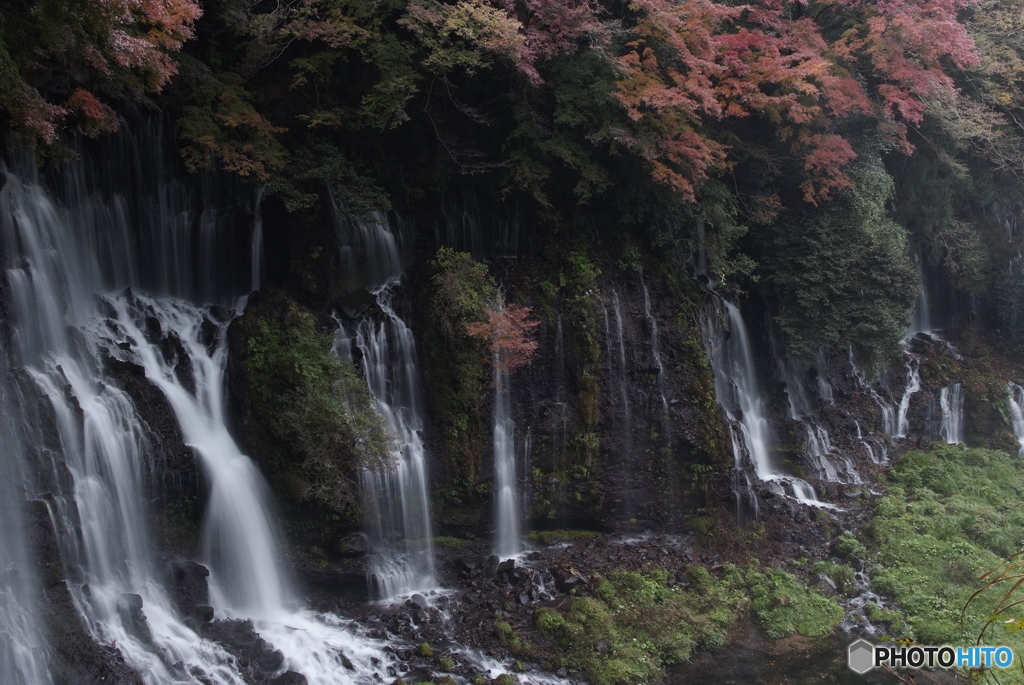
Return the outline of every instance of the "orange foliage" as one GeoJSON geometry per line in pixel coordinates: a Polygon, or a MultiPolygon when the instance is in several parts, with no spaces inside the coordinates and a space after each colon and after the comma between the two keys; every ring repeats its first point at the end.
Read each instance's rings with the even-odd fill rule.
{"type": "Polygon", "coordinates": [[[538,345],[534,337],[534,330],[541,322],[529,319],[532,308],[509,304],[487,312],[487,320],[483,322],[474,322],[466,325],[467,334],[486,343],[491,354],[495,356],[500,373],[508,373],[530,363],[538,345]]]}

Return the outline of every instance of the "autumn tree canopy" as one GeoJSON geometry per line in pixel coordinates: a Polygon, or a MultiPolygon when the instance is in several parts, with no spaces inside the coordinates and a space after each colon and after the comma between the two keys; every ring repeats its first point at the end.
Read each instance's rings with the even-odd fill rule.
{"type": "MultiPolygon", "coordinates": [[[[432,0],[209,0],[201,5],[195,0],[16,0],[0,9],[0,116],[24,140],[44,151],[63,132],[96,135],[116,127],[115,111],[127,100],[171,113],[188,170],[217,166],[264,186],[292,213],[310,213],[330,195],[354,211],[385,207],[397,197],[410,207],[442,196],[453,183],[471,183],[493,196],[525,202],[554,226],[574,224],[580,206],[678,255],[702,252],[716,283],[762,287],[751,233],[801,217],[822,226],[831,205],[864,196],[854,164],[868,157],[893,178],[891,198],[871,198],[911,234],[902,258],[921,251],[971,293],[1009,287],[1010,239],[984,203],[1014,197],[1024,168],[1024,47],[1019,12],[994,0],[432,0]]],[[[822,262],[822,247],[808,237],[808,261],[822,262]]],[[[1006,309],[1024,311],[1024,300],[1006,309]]]]}

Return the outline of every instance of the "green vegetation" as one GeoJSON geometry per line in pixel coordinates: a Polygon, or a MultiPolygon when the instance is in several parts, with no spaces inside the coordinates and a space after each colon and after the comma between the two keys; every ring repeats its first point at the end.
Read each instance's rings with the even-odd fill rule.
{"type": "Polygon", "coordinates": [[[433,656],[433,650],[427,642],[423,642],[418,645],[415,650],[416,654],[419,656],[428,658],[433,656]]]}
{"type": "Polygon", "coordinates": [[[358,474],[361,469],[386,469],[391,458],[383,420],[374,408],[365,381],[350,363],[344,362],[331,352],[333,336],[319,331],[315,315],[297,303],[266,297],[262,306],[248,308],[236,324],[242,347],[241,365],[246,380],[246,427],[255,436],[256,454],[265,468],[299,501],[309,499],[342,514],[358,503],[358,474]]]}
{"type": "MultiPolygon", "coordinates": [[[[893,483],[886,496],[877,501],[870,531],[870,559],[878,565],[872,573],[873,589],[895,600],[903,616],[877,614],[879,619],[887,623],[895,637],[907,637],[926,644],[973,644],[988,616],[995,612],[997,600],[1008,588],[987,590],[961,614],[967,601],[976,588],[978,578],[1024,546],[1024,512],[1017,504],[1024,495],[1024,464],[1014,456],[998,451],[941,446],[930,450],[907,453],[889,474],[893,483]]],[[[991,644],[1008,644],[1018,650],[1024,649],[1023,634],[998,630],[986,636],[991,644]]]]}
{"type": "Polygon", "coordinates": [[[454,550],[459,551],[471,545],[472,541],[470,540],[448,536],[436,536],[434,539],[434,544],[454,550]]]}
{"type": "Polygon", "coordinates": [[[662,570],[646,574],[626,571],[615,572],[607,579],[594,579],[594,597],[575,597],[565,613],[542,607],[534,617],[538,632],[550,639],[553,652],[549,658],[584,673],[594,685],[628,685],[663,681],[668,666],[688,660],[695,650],[721,648],[733,623],[751,609],[768,635],[775,638],[797,633],[813,636],[828,634],[842,619],[842,609],[833,601],[806,587],[791,574],[775,569],[744,568],[728,565],[714,575],[702,566],[689,566],[684,587],[662,570]]]}
{"type": "Polygon", "coordinates": [[[546,545],[550,545],[556,542],[565,541],[592,540],[601,534],[595,531],[573,530],[551,530],[549,531],[531,531],[528,536],[530,540],[546,545]]]}
{"type": "Polygon", "coordinates": [[[793,213],[759,233],[765,284],[780,306],[775,318],[786,335],[786,345],[791,355],[813,356],[818,348],[837,349],[849,341],[856,341],[876,362],[891,358],[906,327],[907,314],[916,296],[918,275],[911,258],[906,230],[888,217],[886,205],[894,193],[894,184],[877,153],[864,155],[848,172],[853,185],[824,206],[793,213]],[[859,247],[851,251],[851,241],[859,247]]]}
{"type": "Polygon", "coordinates": [[[467,334],[466,325],[484,320],[486,310],[497,298],[497,285],[484,266],[467,253],[441,248],[428,266],[430,284],[426,304],[429,315],[422,345],[425,355],[425,374],[433,409],[440,422],[446,457],[447,487],[444,497],[447,504],[460,505],[475,501],[479,495],[478,484],[487,423],[481,412],[485,395],[490,387],[490,365],[484,364],[483,342],[467,334]]]}

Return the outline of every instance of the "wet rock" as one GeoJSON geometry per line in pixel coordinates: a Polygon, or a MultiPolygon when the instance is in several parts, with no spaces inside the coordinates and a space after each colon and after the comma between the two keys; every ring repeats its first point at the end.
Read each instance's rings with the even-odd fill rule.
{"type": "Polygon", "coordinates": [[[364,535],[357,533],[342,536],[337,542],[336,547],[338,554],[344,557],[355,557],[364,555],[367,551],[367,542],[364,535]]]}
{"type": "Polygon", "coordinates": [[[429,606],[427,599],[422,595],[418,593],[414,593],[410,599],[415,605],[424,610],[426,610],[429,606]]]}
{"type": "Polygon", "coordinates": [[[815,588],[827,596],[833,596],[837,594],[837,587],[835,582],[827,575],[823,573],[818,573],[815,582],[815,588]]]}
{"type": "Polygon", "coordinates": [[[126,631],[144,643],[152,642],[152,635],[146,617],[143,612],[143,600],[140,595],[132,593],[123,593],[117,600],[117,612],[126,631]]]}
{"type": "Polygon", "coordinates": [[[193,561],[184,561],[171,563],[172,577],[172,591],[179,607],[185,616],[194,616],[198,607],[209,605],[208,577],[210,572],[206,567],[193,561]]]}
{"type": "Polygon", "coordinates": [[[551,573],[555,581],[556,586],[561,592],[569,593],[572,589],[586,586],[588,582],[586,578],[574,567],[570,564],[566,563],[559,563],[551,566],[551,573]]]}
{"type": "MultiPolygon", "coordinates": [[[[202,626],[201,635],[220,644],[227,651],[239,659],[242,664],[250,664],[267,674],[274,672],[280,668],[284,660],[282,653],[260,637],[249,620],[217,620],[202,626]]],[[[301,682],[305,682],[304,676],[301,682]]]]}
{"type": "Polygon", "coordinates": [[[305,676],[300,673],[292,671],[285,671],[284,673],[267,681],[268,685],[308,685],[308,682],[305,676]]]}

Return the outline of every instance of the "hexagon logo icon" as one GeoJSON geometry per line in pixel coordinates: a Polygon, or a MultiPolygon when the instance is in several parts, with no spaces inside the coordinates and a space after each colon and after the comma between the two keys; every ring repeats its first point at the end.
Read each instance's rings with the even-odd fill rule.
{"type": "Polygon", "coordinates": [[[859,674],[863,674],[874,668],[874,645],[863,639],[859,639],[848,646],[848,665],[850,669],[859,674]]]}

